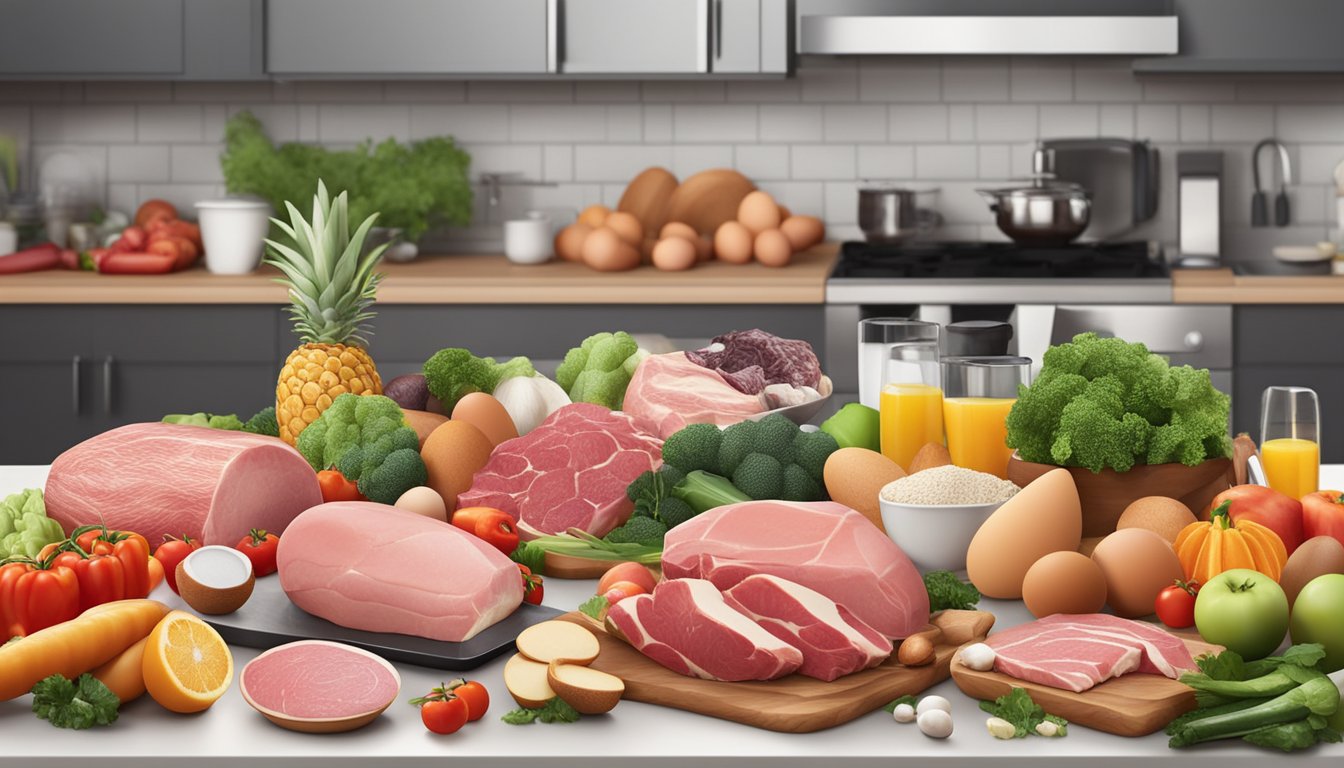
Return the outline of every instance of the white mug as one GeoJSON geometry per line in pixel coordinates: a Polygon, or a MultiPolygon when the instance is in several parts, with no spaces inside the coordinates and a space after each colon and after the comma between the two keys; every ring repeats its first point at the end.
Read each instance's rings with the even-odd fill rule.
{"type": "Polygon", "coordinates": [[[506,257],[513,263],[527,265],[544,263],[553,257],[552,225],[547,218],[532,218],[511,220],[504,222],[504,248],[506,257]]]}

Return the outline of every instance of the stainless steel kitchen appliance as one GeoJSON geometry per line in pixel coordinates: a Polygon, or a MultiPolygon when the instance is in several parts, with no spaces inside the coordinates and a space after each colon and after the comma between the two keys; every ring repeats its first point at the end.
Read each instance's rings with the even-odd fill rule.
{"type": "Polygon", "coordinates": [[[1067,245],[1086,229],[1090,219],[1092,204],[1088,192],[1079,185],[1036,177],[1024,186],[975,190],[986,200],[1000,230],[1018,245],[1044,247],[1067,245]]]}
{"type": "Polygon", "coordinates": [[[859,227],[868,242],[894,244],[903,242],[928,231],[941,222],[941,218],[935,211],[917,208],[917,196],[922,192],[902,187],[889,182],[864,181],[858,191],[858,219],[859,227]]]}
{"type": "Polygon", "coordinates": [[[1219,151],[1188,151],[1177,154],[1178,196],[1178,245],[1177,264],[1183,267],[1217,267],[1221,265],[1221,213],[1223,154],[1219,151]]]}
{"type": "Polygon", "coordinates": [[[1092,202],[1090,222],[1078,239],[1096,241],[1114,240],[1125,237],[1138,226],[1152,218],[1158,210],[1160,181],[1160,154],[1149,142],[1115,138],[1062,138],[1041,141],[1039,147],[1045,154],[1045,161],[1056,180],[1076,183],[1088,191],[1092,202]]]}

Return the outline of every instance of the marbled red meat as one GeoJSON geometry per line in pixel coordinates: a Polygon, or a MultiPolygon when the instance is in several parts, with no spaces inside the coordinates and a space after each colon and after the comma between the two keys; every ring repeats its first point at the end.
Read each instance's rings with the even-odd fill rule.
{"type": "Polygon", "coordinates": [[[792,386],[817,388],[821,381],[820,363],[810,344],[805,341],[782,338],[758,329],[744,331],[734,331],[714,338],[710,347],[685,353],[693,363],[721,372],[730,385],[747,394],[759,394],[768,384],[788,384],[792,386]]]}

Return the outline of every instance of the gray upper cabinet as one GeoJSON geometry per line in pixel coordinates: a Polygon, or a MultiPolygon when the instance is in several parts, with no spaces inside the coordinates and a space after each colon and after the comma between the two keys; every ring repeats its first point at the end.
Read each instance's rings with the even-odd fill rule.
{"type": "Polygon", "coordinates": [[[788,6],[788,0],[712,0],[710,26],[710,72],[722,74],[787,74],[790,57],[789,26],[792,19],[788,6]]]}
{"type": "Polygon", "coordinates": [[[709,72],[710,0],[551,0],[552,9],[558,12],[558,25],[552,32],[558,44],[552,47],[551,70],[568,74],[687,74],[709,72]]]}
{"type": "Polygon", "coordinates": [[[1340,43],[1340,33],[1344,28],[1344,2],[1336,0],[1173,0],[1179,23],[1179,55],[1137,60],[1134,65],[1135,72],[1159,74],[1206,73],[1212,74],[1263,73],[1344,73],[1344,47],[1340,43]]]}
{"type": "Polygon", "coordinates": [[[425,76],[459,74],[544,74],[547,70],[548,33],[546,0],[296,0],[266,0],[266,71],[277,76],[425,76]]]}

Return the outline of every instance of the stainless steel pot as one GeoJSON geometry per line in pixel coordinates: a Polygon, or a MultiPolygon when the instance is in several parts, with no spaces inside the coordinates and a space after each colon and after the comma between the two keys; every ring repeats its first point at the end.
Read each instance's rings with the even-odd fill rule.
{"type": "Polygon", "coordinates": [[[868,242],[894,244],[900,243],[937,225],[940,220],[936,213],[916,207],[916,191],[885,184],[869,184],[859,188],[858,215],[859,226],[868,242]]]}
{"type": "Polygon", "coordinates": [[[1018,244],[1037,246],[1063,246],[1077,238],[1087,227],[1090,220],[1092,204],[1088,192],[1079,185],[1038,181],[1029,186],[999,189],[982,189],[976,191],[988,202],[999,229],[1018,244]]]}

